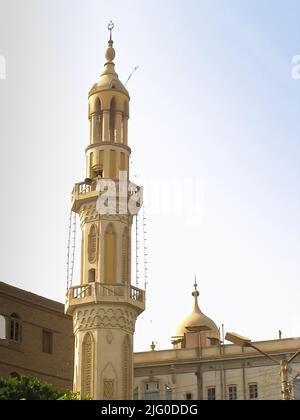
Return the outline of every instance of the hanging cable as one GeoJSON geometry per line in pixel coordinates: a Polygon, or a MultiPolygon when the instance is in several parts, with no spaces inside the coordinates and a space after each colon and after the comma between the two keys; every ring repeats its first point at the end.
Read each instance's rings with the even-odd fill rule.
{"type": "Polygon", "coordinates": [[[145,205],[143,205],[143,237],[144,257],[144,290],[146,291],[148,283],[148,256],[147,237],[147,227],[146,223],[147,217],[146,219],[145,205]]]}
{"type": "Polygon", "coordinates": [[[73,212],[73,227],[72,246],[72,258],[71,262],[70,281],[70,285],[72,288],[74,269],[75,258],[76,240],[76,228],[77,230],[76,221],[76,213],[73,212]]]}
{"type": "Polygon", "coordinates": [[[72,287],[73,276],[74,272],[75,250],[76,242],[76,215],[75,213],[71,211],[70,213],[69,222],[68,236],[67,255],[67,289],[68,291],[70,287],[72,287]]]}
{"type": "Polygon", "coordinates": [[[136,287],[139,287],[139,241],[138,234],[139,230],[138,225],[138,213],[136,216],[136,287]]]}
{"type": "Polygon", "coordinates": [[[72,220],[72,210],[70,213],[69,220],[68,237],[67,254],[67,290],[69,290],[70,274],[70,268],[69,270],[70,264],[70,252],[71,236],[71,232],[72,226],[71,228],[72,220]]]}

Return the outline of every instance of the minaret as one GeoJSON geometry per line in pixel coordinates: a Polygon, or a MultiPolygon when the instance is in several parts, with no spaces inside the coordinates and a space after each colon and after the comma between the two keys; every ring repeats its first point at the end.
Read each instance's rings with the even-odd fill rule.
{"type": "Polygon", "coordinates": [[[114,65],[115,51],[113,47],[112,32],[114,26],[111,22],[108,27],[110,35],[105,55],[106,61],[103,72],[89,94],[90,143],[86,150],[86,180],[75,185],[72,195],[72,210],[79,215],[82,232],[81,265],[81,279],[78,286],[68,288],[66,303],[66,312],[72,316],[75,340],[74,375],[74,390],[80,392],[81,396],[89,396],[97,400],[122,399],[132,399],[133,367],[133,338],[137,316],[145,310],[145,292],[131,285],[131,231],[133,214],[124,207],[124,190],[125,192],[125,203],[131,200],[136,204],[136,214],[141,204],[139,197],[140,188],[129,183],[129,161],[131,150],[127,145],[129,110],[129,93],[118,78],[114,65]],[[99,199],[104,196],[117,205],[115,211],[107,208],[104,212],[99,206],[99,199]]]}

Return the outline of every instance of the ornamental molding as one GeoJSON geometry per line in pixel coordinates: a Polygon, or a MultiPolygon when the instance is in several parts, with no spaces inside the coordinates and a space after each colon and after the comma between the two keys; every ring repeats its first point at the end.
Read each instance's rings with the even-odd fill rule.
{"type": "Polygon", "coordinates": [[[125,308],[116,308],[94,307],[93,307],[82,310],[83,309],[78,310],[75,314],[73,320],[74,332],[85,330],[102,328],[111,329],[121,329],[131,334],[134,334],[135,328],[135,324],[137,316],[137,313],[133,310],[125,308]]]}

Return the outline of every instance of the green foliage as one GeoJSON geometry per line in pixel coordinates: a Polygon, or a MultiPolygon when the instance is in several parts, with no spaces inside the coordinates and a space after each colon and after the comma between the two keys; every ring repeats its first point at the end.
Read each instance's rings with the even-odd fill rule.
{"type": "Polygon", "coordinates": [[[0,400],[80,400],[80,397],[78,393],[74,393],[70,391],[65,389],[57,390],[51,385],[45,382],[43,382],[35,378],[26,376],[14,377],[11,376],[6,378],[0,378],[0,400]]]}

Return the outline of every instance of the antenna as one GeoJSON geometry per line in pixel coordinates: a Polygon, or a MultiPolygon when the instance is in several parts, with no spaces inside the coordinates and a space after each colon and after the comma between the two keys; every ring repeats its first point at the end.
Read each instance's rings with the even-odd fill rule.
{"type": "Polygon", "coordinates": [[[139,67],[140,66],[136,66],[129,76],[125,84],[125,88],[131,78],[135,72],[139,67]]]}

